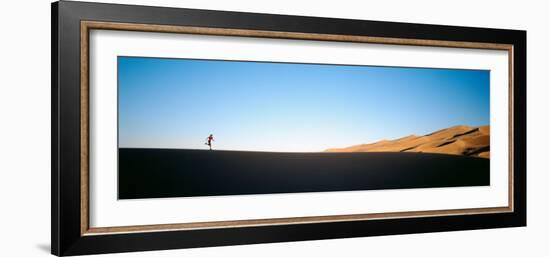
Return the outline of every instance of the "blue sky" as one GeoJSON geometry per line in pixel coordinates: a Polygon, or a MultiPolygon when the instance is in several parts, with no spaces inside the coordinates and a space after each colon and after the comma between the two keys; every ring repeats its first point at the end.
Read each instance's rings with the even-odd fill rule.
{"type": "Polygon", "coordinates": [[[119,147],[206,149],[205,138],[211,133],[215,136],[214,149],[230,150],[297,152],[314,152],[336,147],[343,147],[386,139],[394,139],[412,134],[421,135],[456,125],[480,126],[489,124],[489,71],[418,68],[330,65],[201,60],[125,57],[118,57],[119,137],[119,147]]]}

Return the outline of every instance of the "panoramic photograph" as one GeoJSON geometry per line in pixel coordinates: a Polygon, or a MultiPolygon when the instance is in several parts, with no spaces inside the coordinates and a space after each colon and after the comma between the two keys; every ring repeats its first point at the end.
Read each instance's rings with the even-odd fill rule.
{"type": "Polygon", "coordinates": [[[226,60],[211,60],[118,56],[118,199],[133,199],[261,194],[460,187],[490,186],[490,70],[478,70],[327,64],[291,63],[226,60]]]}

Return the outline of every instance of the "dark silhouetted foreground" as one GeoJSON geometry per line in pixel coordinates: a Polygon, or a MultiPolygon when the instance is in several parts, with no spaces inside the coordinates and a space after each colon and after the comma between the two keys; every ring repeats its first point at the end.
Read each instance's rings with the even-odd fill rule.
{"type": "Polygon", "coordinates": [[[489,185],[489,159],[463,156],[421,153],[398,152],[394,153],[287,153],[162,149],[123,149],[119,150],[119,199],[174,197],[283,193],[387,189],[393,189],[489,185]]]}

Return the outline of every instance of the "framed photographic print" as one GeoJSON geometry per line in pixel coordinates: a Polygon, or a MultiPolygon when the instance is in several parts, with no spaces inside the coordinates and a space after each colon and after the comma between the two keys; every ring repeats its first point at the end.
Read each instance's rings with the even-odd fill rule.
{"type": "Polygon", "coordinates": [[[526,31],[293,16],[61,1],[52,4],[52,254],[72,255],[289,241],[526,226],[526,31]]]}

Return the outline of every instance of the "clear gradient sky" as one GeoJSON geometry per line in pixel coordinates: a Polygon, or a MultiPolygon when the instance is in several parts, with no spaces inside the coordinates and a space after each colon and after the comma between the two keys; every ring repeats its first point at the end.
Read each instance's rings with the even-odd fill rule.
{"type": "Polygon", "coordinates": [[[215,136],[214,149],[260,151],[297,152],[314,152],[336,147],[344,147],[386,139],[394,139],[412,134],[421,135],[456,125],[480,126],[489,124],[489,71],[390,67],[275,63],[227,61],[124,57],[118,57],[119,127],[119,147],[205,149],[205,138],[211,133],[215,136]]]}

